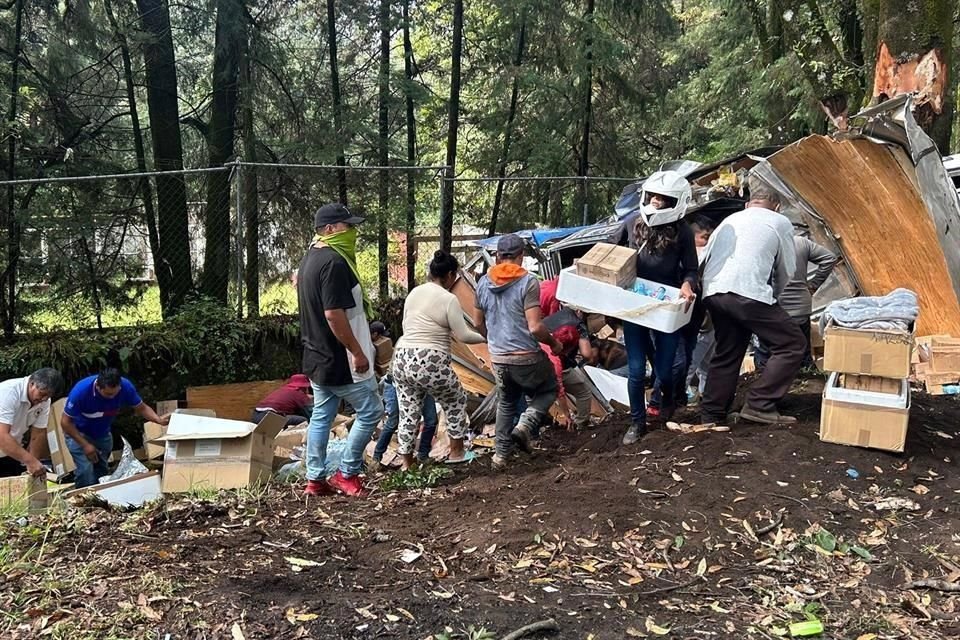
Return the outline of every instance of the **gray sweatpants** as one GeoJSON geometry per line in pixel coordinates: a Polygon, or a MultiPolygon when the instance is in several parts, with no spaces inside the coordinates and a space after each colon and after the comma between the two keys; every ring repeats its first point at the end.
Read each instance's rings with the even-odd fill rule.
{"type": "Polygon", "coordinates": [[[531,431],[543,420],[556,398],[558,389],[555,371],[546,354],[541,353],[535,363],[522,365],[492,363],[497,385],[498,401],[496,423],[496,453],[503,458],[509,455],[513,446],[511,437],[518,400],[525,395],[528,400],[528,406],[521,416],[517,427],[524,426],[531,431]]]}

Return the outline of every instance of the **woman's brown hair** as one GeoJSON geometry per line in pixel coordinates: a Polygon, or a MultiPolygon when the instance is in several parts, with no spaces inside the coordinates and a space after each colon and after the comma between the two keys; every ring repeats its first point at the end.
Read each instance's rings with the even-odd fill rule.
{"type": "Polygon", "coordinates": [[[651,227],[644,222],[642,218],[638,217],[635,225],[634,234],[636,241],[638,247],[646,247],[652,255],[661,255],[677,243],[679,234],[679,221],[668,224],[651,227]]]}

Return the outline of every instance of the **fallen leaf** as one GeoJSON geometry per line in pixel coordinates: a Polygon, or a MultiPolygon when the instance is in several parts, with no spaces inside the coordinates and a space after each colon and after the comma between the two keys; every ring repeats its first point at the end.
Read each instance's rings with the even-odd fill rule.
{"type": "Polygon", "coordinates": [[[292,624],[299,622],[306,622],[318,619],[320,615],[311,613],[298,613],[292,608],[287,610],[285,615],[287,620],[292,624]]]}
{"type": "Polygon", "coordinates": [[[231,630],[231,633],[233,640],[246,640],[246,638],[239,623],[234,623],[231,630]]]}
{"type": "Polygon", "coordinates": [[[379,618],[369,610],[374,606],[371,604],[366,607],[362,608],[356,608],[355,611],[363,617],[370,620],[376,620],[379,618]]]}
{"type": "Polygon", "coordinates": [[[386,614],[385,617],[389,622],[398,622],[402,619],[400,617],[392,614],[386,614]]]}
{"type": "Polygon", "coordinates": [[[474,547],[470,547],[463,550],[463,553],[466,555],[474,553],[477,549],[477,546],[472,546],[474,547]]]}
{"type": "Polygon", "coordinates": [[[656,635],[666,635],[670,633],[670,628],[666,628],[658,626],[651,617],[647,617],[645,624],[645,627],[647,631],[656,635]]]}
{"type": "Polygon", "coordinates": [[[435,596],[442,599],[448,599],[453,598],[455,594],[450,592],[440,591],[431,591],[430,593],[435,596]]]}
{"type": "Polygon", "coordinates": [[[515,602],[516,600],[516,596],[515,592],[510,592],[510,593],[506,595],[502,594],[498,595],[499,599],[509,602],[515,602]]]}
{"type": "Polygon", "coordinates": [[[144,604],[139,606],[139,610],[142,615],[149,620],[154,621],[159,621],[162,619],[162,615],[147,605],[144,604]]]}
{"type": "Polygon", "coordinates": [[[683,478],[679,474],[675,472],[671,472],[671,476],[675,482],[683,482],[683,478]]]}
{"type": "Polygon", "coordinates": [[[732,611],[722,608],[716,601],[710,604],[710,609],[718,613],[724,614],[728,614],[732,611]]]}
{"type": "Polygon", "coordinates": [[[708,567],[706,559],[702,558],[699,563],[696,576],[700,577],[704,576],[706,572],[708,567]]]}
{"type": "Polygon", "coordinates": [[[640,631],[633,627],[628,627],[626,630],[627,635],[631,637],[647,637],[647,634],[640,631]]]}
{"type": "Polygon", "coordinates": [[[315,567],[322,566],[323,563],[320,563],[315,561],[294,557],[285,557],[285,559],[288,563],[294,567],[305,568],[315,567]]]}
{"type": "Polygon", "coordinates": [[[497,548],[497,544],[493,544],[485,550],[486,555],[491,555],[495,552],[497,548]]]}
{"type": "Polygon", "coordinates": [[[878,634],[868,633],[858,636],[856,640],[876,640],[878,634]]]}
{"type": "Polygon", "coordinates": [[[929,488],[922,484],[918,484],[910,489],[915,493],[921,496],[925,495],[929,492],[929,488]]]}
{"type": "Polygon", "coordinates": [[[409,619],[414,622],[416,622],[415,618],[410,612],[405,609],[398,607],[397,606],[397,611],[409,619]]]}
{"type": "Polygon", "coordinates": [[[591,541],[584,538],[574,538],[574,540],[578,546],[586,548],[591,548],[599,546],[597,543],[591,541]]]}

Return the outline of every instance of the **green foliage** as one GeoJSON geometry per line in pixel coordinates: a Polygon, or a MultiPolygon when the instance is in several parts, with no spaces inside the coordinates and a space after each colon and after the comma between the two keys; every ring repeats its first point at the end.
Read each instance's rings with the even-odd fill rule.
{"type": "Polygon", "coordinates": [[[428,465],[408,470],[391,473],[381,481],[380,488],[386,491],[392,491],[429,488],[435,486],[441,481],[453,475],[453,470],[441,466],[428,465]]]}

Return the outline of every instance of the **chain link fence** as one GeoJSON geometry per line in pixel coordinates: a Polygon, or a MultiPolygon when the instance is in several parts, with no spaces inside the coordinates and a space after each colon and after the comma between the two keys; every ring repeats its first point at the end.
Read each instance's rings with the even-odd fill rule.
{"type": "MultiPolygon", "coordinates": [[[[314,233],[313,214],[322,203],[346,199],[351,210],[368,218],[359,231],[358,266],[364,285],[373,297],[401,298],[411,284],[422,282],[427,264],[440,245],[440,205],[445,167],[332,167],[315,165],[237,162],[223,167],[166,172],[34,179],[0,183],[4,194],[13,187],[13,211],[8,198],[0,198],[1,265],[0,318],[7,339],[18,333],[128,325],[160,321],[166,312],[198,293],[215,298],[243,315],[296,313],[296,298],[292,278],[314,233]]],[[[531,228],[576,226],[608,217],[626,178],[454,178],[453,251],[465,262],[476,250],[474,242],[495,233],[531,228]]]]}

